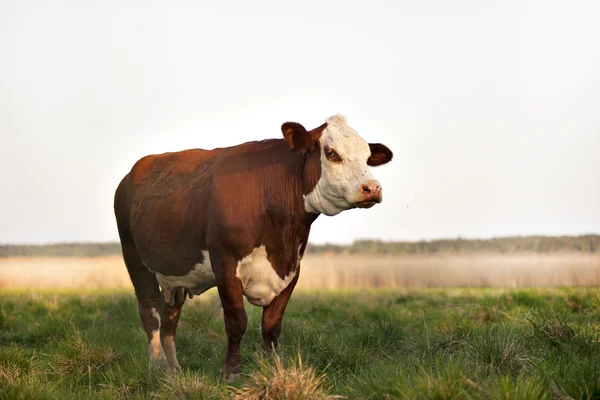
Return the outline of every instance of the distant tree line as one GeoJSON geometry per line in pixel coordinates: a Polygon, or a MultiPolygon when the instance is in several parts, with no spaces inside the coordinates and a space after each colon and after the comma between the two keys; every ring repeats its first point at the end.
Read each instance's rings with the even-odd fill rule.
{"type": "Polygon", "coordinates": [[[319,245],[312,245],[307,248],[307,252],[316,253],[337,253],[356,254],[360,253],[377,254],[450,254],[473,253],[486,253],[509,254],[527,252],[540,253],[563,252],[578,252],[595,253],[600,247],[600,235],[584,235],[580,236],[563,236],[557,237],[537,236],[506,237],[487,239],[443,239],[427,241],[408,242],[371,240],[358,240],[350,245],[337,245],[333,244],[319,245]]]}
{"type": "MultiPolygon", "coordinates": [[[[309,244],[306,252],[312,254],[324,253],[345,254],[413,254],[417,255],[438,254],[454,254],[485,253],[508,254],[527,252],[540,253],[563,252],[576,252],[595,253],[600,247],[600,235],[584,235],[580,236],[562,236],[558,237],[538,236],[507,237],[487,239],[465,239],[461,238],[411,242],[371,240],[358,240],[349,245],[326,244],[322,245],[309,244]]],[[[95,257],[121,254],[121,248],[118,242],[108,243],[62,243],[43,245],[0,245],[0,257],[14,257],[18,256],[35,257],[95,257]]]]}

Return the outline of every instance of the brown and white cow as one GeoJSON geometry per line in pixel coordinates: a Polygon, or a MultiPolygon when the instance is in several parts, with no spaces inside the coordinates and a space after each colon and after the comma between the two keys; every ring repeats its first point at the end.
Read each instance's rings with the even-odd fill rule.
{"type": "Polygon", "coordinates": [[[271,351],[276,348],[285,309],[299,276],[301,259],[306,246],[311,225],[320,214],[331,216],[352,208],[368,208],[382,201],[382,187],[368,167],[385,164],[392,159],[392,153],[385,145],[368,143],[353,130],[342,116],[336,115],[310,132],[296,122],[285,122],[281,128],[284,138],[250,142],[230,147],[210,150],[195,149],[147,156],[139,160],[121,182],[115,193],[114,207],[124,260],[136,293],[141,320],[148,337],[150,364],[166,360],[171,369],[180,370],[175,351],[175,333],[186,296],[198,295],[216,286],[221,300],[228,342],[223,368],[226,378],[239,372],[241,360],[240,343],[248,324],[242,296],[252,304],[263,307],[262,332],[264,350],[271,351]]]}

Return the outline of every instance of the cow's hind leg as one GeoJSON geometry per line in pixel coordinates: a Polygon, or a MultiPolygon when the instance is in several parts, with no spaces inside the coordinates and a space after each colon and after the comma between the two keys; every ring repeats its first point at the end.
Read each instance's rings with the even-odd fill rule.
{"type": "Polygon", "coordinates": [[[175,340],[177,327],[181,313],[181,310],[184,304],[187,293],[185,289],[181,287],[174,289],[170,295],[171,299],[164,306],[161,320],[160,331],[161,344],[166,357],[166,359],[170,367],[177,372],[181,371],[181,369],[176,356],[176,351],[175,340]]]}
{"type": "Polygon", "coordinates": [[[129,273],[135,292],[138,302],[138,307],[139,313],[143,327],[147,335],[148,343],[149,363],[150,367],[165,365],[165,356],[161,344],[161,315],[164,308],[164,301],[161,295],[158,283],[154,274],[144,265],[133,244],[126,242],[122,244],[123,257],[129,273]]]}

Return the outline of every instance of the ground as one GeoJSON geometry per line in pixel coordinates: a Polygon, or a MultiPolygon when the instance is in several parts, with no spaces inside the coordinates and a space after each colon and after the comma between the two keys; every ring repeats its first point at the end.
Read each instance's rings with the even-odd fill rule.
{"type": "Polygon", "coordinates": [[[128,291],[106,291],[66,292],[6,290],[0,293],[0,399],[71,398],[225,398],[259,393],[269,386],[270,398],[285,398],[273,391],[277,373],[285,375],[288,398],[294,398],[293,391],[307,392],[306,380],[325,374],[317,392],[362,399],[408,398],[453,399],[467,398],[486,399],[600,398],[600,291],[596,288],[548,289],[405,289],[356,291],[297,291],[292,297],[285,316],[280,350],[283,366],[260,354],[260,308],[246,304],[249,315],[248,330],[242,344],[244,375],[229,385],[219,380],[219,366],[224,357],[226,342],[221,309],[214,290],[195,298],[184,307],[177,338],[178,354],[183,373],[178,376],[147,369],[146,337],[141,328],[134,295],[128,291]],[[296,379],[299,372],[306,372],[303,379],[296,379]]]}

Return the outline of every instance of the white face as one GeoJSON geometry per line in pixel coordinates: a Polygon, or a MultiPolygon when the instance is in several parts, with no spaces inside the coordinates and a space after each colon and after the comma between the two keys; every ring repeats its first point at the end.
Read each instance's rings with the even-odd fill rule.
{"type": "Polygon", "coordinates": [[[358,133],[347,124],[345,118],[336,115],[327,120],[327,126],[323,132],[319,141],[321,156],[321,177],[312,192],[304,196],[306,212],[320,213],[331,216],[355,207],[365,198],[362,186],[367,185],[379,187],[379,183],[374,178],[367,163],[371,153],[369,145],[358,133]]]}

